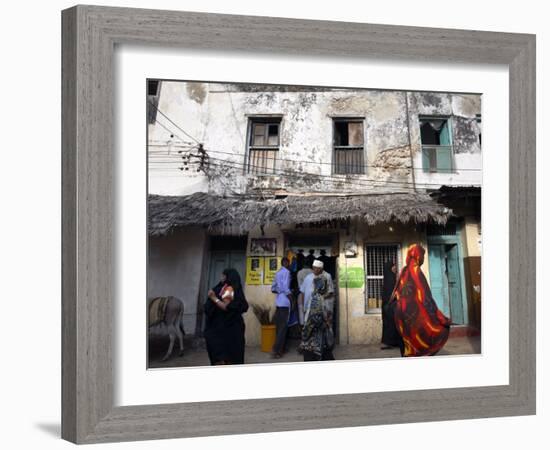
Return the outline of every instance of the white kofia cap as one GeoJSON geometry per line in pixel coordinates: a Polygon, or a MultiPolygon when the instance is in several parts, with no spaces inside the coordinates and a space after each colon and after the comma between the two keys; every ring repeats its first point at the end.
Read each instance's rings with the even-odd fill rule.
{"type": "Polygon", "coordinates": [[[312,264],[312,267],[322,268],[324,267],[324,263],[320,260],[314,260],[312,264]]]}

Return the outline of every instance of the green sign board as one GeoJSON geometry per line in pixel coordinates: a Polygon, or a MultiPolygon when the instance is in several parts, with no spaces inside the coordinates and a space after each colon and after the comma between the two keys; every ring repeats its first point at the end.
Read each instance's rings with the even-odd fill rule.
{"type": "Polygon", "coordinates": [[[364,285],[364,278],[365,276],[363,267],[350,267],[346,268],[341,266],[339,269],[339,287],[342,288],[346,287],[351,288],[362,288],[364,285]]]}

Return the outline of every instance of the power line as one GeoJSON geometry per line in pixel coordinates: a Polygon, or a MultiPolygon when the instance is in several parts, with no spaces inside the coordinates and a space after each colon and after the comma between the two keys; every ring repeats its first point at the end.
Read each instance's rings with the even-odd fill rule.
{"type": "MultiPolygon", "coordinates": [[[[370,167],[375,168],[399,170],[400,169],[405,170],[420,170],[424,171],[424,168],[416,167],[395,167],[382,165],[368,164],[356,165],[353,166],[365,169],[370,167]]],[[[263,159],[270,159],[287,162],[323,165],[328,165],[333,166],[333,162],[318,162],[302,160],[279,158],[272,158],[268,156],[263,159]]],[[[153,103],[150,101],[148,102],[164,117],[172,124],[187,136],[194,140],[197,144],[201,145],[201,143],[178,125],[164,113],[153,103]]],[[[224,152],[219,150],[207,149],[206,150],[212,153],[224,154],[234,156],[240,156],[245,157],[245,153],[238,153],[224,152]]],[[[454,169],[455,172],[470,171],[482,171],[482,168],[464,168],[460,169],[454,169]]],[[[156,122],[166,130],[173,134],[173,132],[157,120],[156,122]]],[[[402,147],[392,147],[383,151],[387,151],[402,147]]],[[[176,135],[180,140],[184,141],[182,138],[176,135]]]]}
{"type": "MultiPolygon", "coordinates": [[[[406,167],[378,165],[368,165],[370,164],[358,165],[354,164],[353,167],[364,168],[380,168],[384,169],[405,170],[420,170],[424,171],[424,168],[418,167],[406,167]]],[[[290,159],[271,157],[268,156],[263,159],[282,161],[285,162],[291,162],[321,165],[327,165],[334,166],[334,163],[330,162],[322,162],[302,160],[290,159]]],[[[244,153],[237,153],[225,152],[217,150],[213,150],[209,148],[205,148],[208,152],[228,155],[245,157],[247,155],[244,153]]],[[[483,171],[479,168],[464,168],[462,169],[454,169],[454,171],[483,171]]],[[[391,150],[402,147],[389,148],[383,151],[391,150]]]]}
{"type": "MultiPolygon", "coordinates": [[[[265,170],[267,174],[287,176],[296,176],[307,175],[320,178],[329,179],[334,182],[343,183],[348,183],[364,185],[372,185],[372,183],[382,184],[413,185],[413,183],[407,181],[387,180],[369,179],[363,178],[354,180],[350,180],[345,178],[341,178],[336,175],[329,175],[307,172],[299,172],[286,169],[278,169],[272,168],[268,169],[264,167],[255,165],[249,165],[242,163],[212,157],[209,159],[222,163],[229,164],[234,168],[241,169],[256,168],[265,170]]],[[[434,183],[425,182],[421,183],[416,183],[417,186],[441,186],[445,183],[434,183]]]]}
{"type": "MultiPolygon", "coordinates": [[[[348,167],[348,166],[362,169],[373,168],[377,168],[389,170],[416,170],[425,171],[425,169],[420,167],[400,166],[377,165],[373,164],[372,165],[366,164],[362,165],[354,164],[339,164],[339,166],[348,167]]],[[[319,165],[334,166],[335,164],[331,162],[322,162],[292,159],[263,156],[262,159],[270,161],[278,161],[286,163],[303,163],[313,165],[319,165]]],[[[241,157],[245,158],[246,154],[244,153],[238,153],[226,152],[218,150],[213,150],[210,148],[206,148],[207,152],[212,153],[241,157]]],[[[440,171],[440,173],[452,173],[466,171],[477,172],[483,170],[476,168],[466,168],[460,169],[457,168],[453,169],[449,169],[448,172],[440,171]]],[[[163,152],[157,150],[148,152],[152,153],[157,156],[163,152]]],[[[165,154],[166,157],[179,157],[179,154],[165,154]]],[[[187,147],[181,146],[183,148],[193,149],[198,147],[196,145],[187,147]]]]}
{"type": "Polygon", "coordinates": [[[199,140],[198,140],[184,130],[158,108],[159,107],[149,100],[148,99],[149,104],[154,107],[157,111],[159,113],[183,133],[187,136],[193,140],[198,144],[200,144],[199,140]]]}
{"type": "MultiPolygon", "coordinates": [[[[254,165],[246,165],[242,163],[212,157],[207,160],[213,160],[213,165],[217,167],[228,166],[237,170],[250,169],[254,170],[255,168],[264,170],[269,174],[287,177],[294,177],[302,175],[308,175],[316,177],[320,179],[319,181],[325,180],[334,183],[343,184],[350,188],[358,187],[379,188],[386,187],[393,184],[397,187],[410,189],[414,188],[414,184],[408,181],[368,179],[360,179],[350,180],[336,176],[305,172],[298,172],[286,169],[266,169],[265,167],[254,165]]],[[[186,171],[199,166],[196,171],[204,171],[203,167],[205,163],[191,161],[187,162],[181,161],[167,161],[166,164],[178,164],[179,167],[170,166],[152,167],[155,171],[175,170],[186,171]]],[[[417,183],[416,185],[423,188],[427,188],[435,186],[440,187],[443,183],[426,183],[417,183]]],[[[200,158],[198,154],[191,157],[200,158]]],[[[161,162],[156,162],[153,164],[158,164],[161,162]]]]}
{"type": "MultiPolygon", "coordinates": [[[[190,170],[184,166],[192,166],[189,168],[194,168],[194,166],[200,166],[195,171],[201,171],[206,161],[213,160],[213,165],[220,167],[224,165],[240,170],[252,170],[256,169],[265,170],[267,174],[289,177],[294,177],[302,175],[309,175],[335,183],[344,184],[350,187],[385,187],[388,185],[395,185],[408,188],[414,187],[414,183],[405,180],[401,181],[397,180],[362,179],[350,180],[345,178],[341,178],[337,175],[329,175],[307,172],[299,172],[288,169],[267,168],[253,164],[249,164],[212,157],[206,159],[203,163],[191,161],[190,157],[197,158],[201,158],[201,155],[190,154],[188,158],[180,155],[171,155],[179,160],[172,161],[152,161],[151,164],[167,164],[178,165],[181,167],[168,167],[160,168],[156,167],[157,170],[165,170],[169,168],[173,170],[190,170]]],[[[443,183],[436,183],[423,182],[415,185],[426,188],[433,186],[440,187],[443,183]]]]}
{"type": "MultiPolygon", "coordinates": [[[[194,140],[197,144],[201,143],[195,138],[178,125],[164,113],[153,103],[150,101],[148,102],[164,117],[177,128],[187,136],[194,140]]],[[[289,159],[280,158],[279,161],[298,162],[309,164],[331,165],[335,165],[330,162],[313,162],[313,161],[289,159]]],[[[366,164],[357,166],[363,168],[374,167],[372,168],[393,169],[400,169],[400,167],[394,167],[382,165],[370,165],[366,164]]],[[[207,149],[209,152],[237,156],[245,156],[245,153],[235,153],[225,152],[217,150],[207,149]]],[[[482,168],[463,168],[461,169],[455,169],[455,171],[482,171],[482,168]]],[[[424,170],[423,168],[415,167],[409,167],[410,170],[424,170]]],[[[384,152],[402,147],[395,147],[383,150],[384,152]]],[[[167,129],[164,125],[156,120],[160,125],[168,131],[171,132],[171,130],[167,129]]],[[[271,159],[268,156],[267,159],[271,159]]]]}

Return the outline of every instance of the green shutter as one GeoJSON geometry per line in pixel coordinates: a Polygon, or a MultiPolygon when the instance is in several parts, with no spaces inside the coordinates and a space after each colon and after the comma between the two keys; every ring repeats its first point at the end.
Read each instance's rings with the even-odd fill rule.
{"type": "Polygon", "coordinates": [[[430,149],[424,148],[422,150],[422,166],[424,171],[429,171],[430,169],[430,156],[429,158],[430,149]]]}
{"type": "Polygon", "coordinates": [[[449,122],[450,121],[446,120],[441,129],[439,139],[440,137],[440,145],[444,146],[449,145],[451,145],[450,132],[449,122]]]}
{"type": "Polygon", "coordinates": [[[436,151],[437,170],[441,172],[445,172],[449,173],[452,169],[452,152],[451,148],[437,148],[436,151]]]}

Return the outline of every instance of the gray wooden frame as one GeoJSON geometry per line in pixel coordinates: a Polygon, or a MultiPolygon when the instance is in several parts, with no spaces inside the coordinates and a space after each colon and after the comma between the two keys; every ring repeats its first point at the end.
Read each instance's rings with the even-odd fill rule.
{"type": "Polygon", "coordinates": [[[535,41],[535,35],[380,25],[86,6],[77,6],[62,12],[62,148],[62,196],[63,218],[62,273],[62,438],[78,443],[87,443],[261,432],[535,414],[535,41]],[[333,58],[348,57],[371,57],[440,62],[444,61],[508,65],[510,92],[510,280],[510,379],[508,385],[483,387],[252,400],[114,407],[112,355],[114,297],[113,222],[115,203],[113,191],[113,162],[115,158],[113,139],[113,54],[115,43],[143,44],[189,48],[319,55],[333,58]]]}

